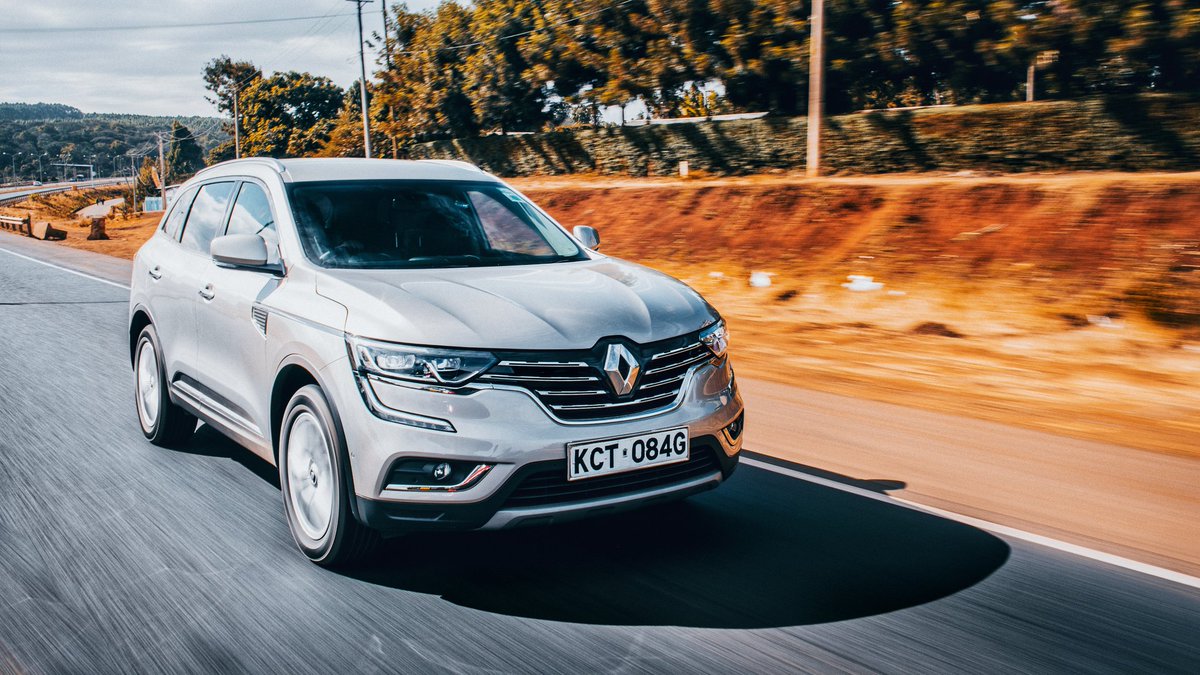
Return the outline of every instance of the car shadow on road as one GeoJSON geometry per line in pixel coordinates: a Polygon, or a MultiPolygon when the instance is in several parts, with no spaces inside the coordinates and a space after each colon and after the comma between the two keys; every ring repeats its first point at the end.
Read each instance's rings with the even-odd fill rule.
{"type": "Polygon", "coordinates": [[[264,481],[279,489],[280,485],[278,470],[269,463],[225,436],[208,424],[200,423],[194,435],[185,443],[173,449],[177,452],[215,458],[229,459],[239,464],[264,481]]]}
{"type": "Polygon", "coordinates": [[[643,511],[565,525],[498,532],[416,535],[390,540],[370,563],[347,573],[365,582],[439,596],[458,605],[489,612],[538,619],[604,625],[669,625],[720,628],[760,628],[814,624],[870,616],[924,604],[972,587],[1006,562],[1010,547],[987,532],[928,514],[745,466],[719,489],[681,503],[651,507],[643,511]]]}

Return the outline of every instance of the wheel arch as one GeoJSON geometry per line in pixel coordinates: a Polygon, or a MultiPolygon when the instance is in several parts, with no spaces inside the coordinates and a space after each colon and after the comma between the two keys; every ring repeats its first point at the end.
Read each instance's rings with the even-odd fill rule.
{"type": "Polygon", "coordinates": [[[138,305],[134,310],[131,315],[129,327],[129,342],[130,362],[132,367],[136,354],[137,344],[138,338],[145,327],[154,324],[153,320],[149,312],[144,306],[138,305]]]}
{"type": "Polygon", "coordinates": [[[331,395],[331,389],[324,383],[319,369],[297,353],[287,357],[280,363],[272,388],[270,406],[270,437],[275,465],[279,465],[279,457],[281,426],[287,405],[296,391],[310,384],[316,385],[322,390],[333,417],[339,442],[345,452],[339,453],[339,458],[349,493],[349,502],[352,515],[360,520],[351,464],[348,457],[349,450],[345,436],[342,420],[335,401],[331,395]]]}

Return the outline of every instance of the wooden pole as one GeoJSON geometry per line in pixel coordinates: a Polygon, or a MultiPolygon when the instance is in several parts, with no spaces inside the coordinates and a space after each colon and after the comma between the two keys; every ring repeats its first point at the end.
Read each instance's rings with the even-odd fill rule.
{"type": "Polygon", "coordinates": [[[361,76],[360,85],[361,107],[364,143],[364,154],[366,158],[372,158],[367,93],[367,80],[365,68],[365,48],[363,39],[362,4],[373,0],[348,0],[356,3],[360,57],[360,72],[361,76]]]}
{"type": "Polygon", "coordinates": [[[823,106],[823,78],[824,74],[823,53],[823,34],[824,0],[813,0],[810,27],[810,62],[809,85],[809,101],[807,123],[806,176],[811,177],[819,177],[821,169],[820,165],[821,157],[820,147],[821,141],[823,106]]]}
{"type": "Polygon", "coordinates": [[[235,145],[235,158],[240,158],[239,105],[239,88],[235,82],[234,86],[233,109],[235,145]]]}

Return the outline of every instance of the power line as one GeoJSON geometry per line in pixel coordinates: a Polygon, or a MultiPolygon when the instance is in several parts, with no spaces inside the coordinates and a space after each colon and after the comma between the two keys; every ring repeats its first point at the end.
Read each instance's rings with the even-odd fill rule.
{"type": "Polygon", "coordinates": [[[164,24],[144,24],[128,26],[46,27],[12,27],[0,28],[0,34],[59,33],[101,32],[176,29],[181,28],[216,27],[238,25],[246,25],[293,22],[327,19],[334,16],[354,16],[354,14],[342,13],[310,16],[256,19],[212,22],[164,24]]]}

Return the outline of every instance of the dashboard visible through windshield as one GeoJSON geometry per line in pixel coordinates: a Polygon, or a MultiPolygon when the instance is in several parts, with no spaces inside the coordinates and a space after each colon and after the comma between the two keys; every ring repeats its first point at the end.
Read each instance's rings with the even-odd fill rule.
{"type": "Polygon", "coordinates": [[[307,256],[319,265],[330,268],[389,269],[540,264],[587,259],[585,253],[564,231],[515,191],[497,183],[405,180],[383,181],[343,181],[294,183],[288,189],[300,239],[307,256]]]}

